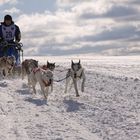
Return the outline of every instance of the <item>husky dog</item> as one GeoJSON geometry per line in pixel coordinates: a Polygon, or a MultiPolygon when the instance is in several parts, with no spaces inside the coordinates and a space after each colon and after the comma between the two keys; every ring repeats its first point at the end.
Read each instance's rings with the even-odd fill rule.
{"type": "Polygon", "coordinates": [[[16,60],[15,56],[7,56],[7,63],[5,64],[9,63],[11,65],[11,69],[10,67],[8,72],[12,77],[13,75],[13,69],[15,65],[16,61],[16,60]]]}
{"type": "Polygon", "coordinates": [[[28,83],[29,88],[31,86],[31,82],[30,75],[33,69],[38,67],[38,61],[37,61],[33,59],[27,59],[23,61],[22,64],[22,78],[23,80],[25,75],[26,76],[27,74],[28,82],[28,83]]]}
{"type": "Polygon", "coordinates": [[[47,61],[47,65],[42,65],[41,68],[45,70],[50,69],[48,70],[54,71],[55,67],[55,63],[51,63],[47,61]]]}
{"type": "MultiPolygon", "coordinates": [[[[47,65],[44,65],[40,67],[45,70],[49,70],[53,72],[55,68],[55,63],[51,63],[47,61],[47,65]]],[[[51,90],[52,92],[53,90],[53,81],[52,79],[51,90]]]]}
{"type": "Polygon", "coordinates": [[[0,58],[0,70],[1,74],[3,77],[7,77],[9,73],[11,75],[12,75],[12,71],[15,64],[15,57],[13,56],[6,56],[8,57],[4,56],[0,58]]]}
{"type": "Polygon", "coordinates": [[[22,78],[23,80],[26,75],[28,76],[33,68],[38,67],[38,61],[37,61],[33,59],[26,59],[22,62],[21,66],[22,64],[21,68],[22,66],[22,71],[21,69],[22,73],[22,78]]]}
{"type": "Polygon", "coordinates": [[[40,84],[40,87],[45,99],[47,99],[49,91],[49,87],[52,86],[53,76],[53,74],[51,70],[45,70],[41,68],[34,68],[30,74],[29,73],[30,81],[31,85],[33,89],[33,91],[36,95],[36,89],[35,89],[37,82],[40,84]]]}
{"type": "Polygon", "coordinates": [[[73,82],[76,94],[77,98],[79,95],[77,84],[77,81],[80,79],[82,79],[81,90],[83,93],[84,91],[85,82],[86,76],[85,78],[84,68],[82,68],[80,61],[80,59],[78,63],[74,63],[72,59],[71,63],[71,67],[72,68],[68,69],[68,71],[66,75],[66,81],[65,92],[66,94],[68,85],[72,79],[72,83],[73,82]]]}

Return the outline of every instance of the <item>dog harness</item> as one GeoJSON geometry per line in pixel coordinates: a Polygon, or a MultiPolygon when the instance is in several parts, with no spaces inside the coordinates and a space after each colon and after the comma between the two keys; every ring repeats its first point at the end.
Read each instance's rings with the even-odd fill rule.
{"type": "Polygon", "coordinates": [[[38,68],[33,68],[32,71],[34,74],[38,71],[40,71],[40,70],[39,66],[38,68]]]}
{"type": "MultiPolygon", "coordinates": [[[[42,81],[45,86],[46,87],[51,85],[52,81],[51,79],[47,81],[46,81],[42,79],[42,81]]],[[[32,71],[34,74],[42,69],[44,72],[46,69],[45,70],[42,68],[37,67],[39,68],[34,68],[32,71]]]]}

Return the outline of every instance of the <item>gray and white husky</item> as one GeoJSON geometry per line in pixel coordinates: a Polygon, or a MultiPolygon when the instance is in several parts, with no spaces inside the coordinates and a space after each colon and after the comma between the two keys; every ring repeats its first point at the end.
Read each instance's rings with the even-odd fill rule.
{"type": "MultiPolygon", "coordinates": [[[[35,88],[37,83],[41,84],[40,85],[40,87],[45,99],[47,99],[49,92],[49,87],[50,87],[52,87],[52,86],[53,82],[53,73],[52,71],[48,69],[49,70],[45,70],[41,68],[34,68],[29,75],[30,79],[30,83],[33,89],[33,91],[36,95],[36,88],[35,88]]],[[[51,88],[51,90],[52,92],[52,89],[53,88],[51,88]]]]}
{"type": "MultiPolygon", "coordinates": [[[[84,68],[82,68],[82,66],[80,62],[80,59],[78,63],[74,63],[72,59],[71,63],[71,67],[72,68],[68,69],[68,71],[66,75],[66,81],[65,92],[66,94],[68,85],[72,79],[72,82],[74,85],[75,90],[77,98],[79,96],[78,87],[77,88],[77,83],[79,79],[82,79],[81,90],[83,93],[84,91],[86,77],[85,76],[84,68]]],[[[71,84],[70,86],[72,86],[71,84]]]]}

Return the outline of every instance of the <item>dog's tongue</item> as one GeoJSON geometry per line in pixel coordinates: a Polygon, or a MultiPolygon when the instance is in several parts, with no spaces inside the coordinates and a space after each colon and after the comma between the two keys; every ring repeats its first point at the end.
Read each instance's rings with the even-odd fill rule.
{"type": "Polygon", "coordinates": [[[49,82],[47,80],[43,80],[43,82],[46,87],[49,86],[49,82]]]}

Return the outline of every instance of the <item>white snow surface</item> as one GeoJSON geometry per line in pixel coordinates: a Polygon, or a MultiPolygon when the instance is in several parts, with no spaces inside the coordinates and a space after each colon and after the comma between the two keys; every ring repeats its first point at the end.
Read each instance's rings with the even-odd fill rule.
{"type": "Polygon", "coordinates": [[[54,89],[52,93],[50,93],[47,102],[42,97],[39,85],[37,87],[37,94],[32,96],[32,90],[29,90],[27,83],[27,77],[23,80],[19,77],[3,79],[0,80],[0,140],[140,140],[140,57],[138,56],[107,57],[79,56],[43,57],[35,57],[24,57],[27,58],[32,58],[38,60],[40,64],[46,64],[47,61],[56,63],[56,68],[54,72],[54,79],[57,80],[64,78],[67,70],[70,67],[72,59],[76,63],[80,58],[81,63],[85,70],[86,77],[85,92],[81,92],[79,86],[80,97],[77,97],[73,88],[66,94],[64,93],[65,81],[58,82],[54,82],[54,89]]]}

